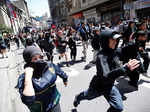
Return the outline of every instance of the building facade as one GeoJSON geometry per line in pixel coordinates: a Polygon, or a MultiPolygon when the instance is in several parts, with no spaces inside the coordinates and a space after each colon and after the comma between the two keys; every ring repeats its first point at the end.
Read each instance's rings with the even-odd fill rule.
{"type": "Polygon", "coordinates": [[[121,18],[130,19],[137,18],[135,17],[141,18],[145,16],[149,16],[150,10],[150,0],[49,0],[50,9],[53,20],[58,23],[61,22],[65,21],[77,24],[81,22],[81,21],[88,22],[97,22],[110,21],[114,24],[118,24],[117,23],[121,18]],[[69,19],[65,18],[68,16],[69,19]]]}
{"type": "Polygon", "coordinates": [[[15,34],[16,34],[23,29],[23,27],[27,26],[27,25],[30,20],[29,13],[27,5],[27,2],[24,0],[17,0],[10,3],[11,5],[12,10],[13,8],[14,14],[9,14],[12,12],[10,12],[8,7],[6,3],[6,0],[3,0],[3,4],[0,5],[0,16],[1,14],[0,19],[0,24],[3,24],[10,28],[12,28],[15,34]]]}
{"type": "Polygon", "coordinates": [[[79,17],[83,19],[79,19],[82,21],[83,20],[86,22],[97,22],[107,20],[113,20],[115,18],[116,21],[116,18],[122,18],[120,17],[124,14],[122,14],[123,6],[123,0],[77,0],[79,1],[73,0],[73,2],[71,2],[77,6],[73,7],[69,15],[73,17],[75,18],[73,19],[77,19],[78,16],[81,16],[79,17]],[[81,4],[78,6],[76,5],[81,4]],[[81,6],[80,7],[80,8],[77,7],[81,6]]]}
{"type": "Polygon", "coordinates": [[[107,20],[112,22],[112,23],[116,24],[119,19],[122,18],[128,19],[139,18],[148,17],[150,13],[150,0],[72,0],[72,8],[69,13],[70,16],[73,17],[75,23],[78,23],[79,21],[92,22],[98,22],[107,21],[107,20]]]}
{"type": "Polygon", "coordinates": [[[11,22],[9,17],[7,8],[6,3],[6,2],[7,1],[3,0],[0,2],[0,24],[3,24],[9,28],[11,28],[11,22]]]}
{"type": "Polygon", "coordinates": [[[51,14],[50,14],[52,18],[54,24],[61,24],[59,23],[64,24],[62,23],[66,24],[68,19],[68,14],[69,6],[68,8],[70,1],[71,0],[48,0],[49,7],[50,11],[51,14]]]}

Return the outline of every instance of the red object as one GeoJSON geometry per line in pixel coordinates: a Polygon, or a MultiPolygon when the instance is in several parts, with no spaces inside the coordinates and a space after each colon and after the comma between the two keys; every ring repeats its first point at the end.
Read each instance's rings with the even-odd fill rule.
{"type": "Polygon", "coordinates": [[[52,25],[52,29],[55,29],[57,27],[54,25],[52,25]]]}
{"type": "Polygon", "coordinates": [[[12,12],[14,16],[14,18],[16,18],[16,14],[14,10],[12,11],[14,12],[12,12]]]}
{"type": "Polygon", "coordinates": [[[83,17],[83,13],[81,12],[79,13],[78,13],[72,16],[75,18],[79,18],[83,17]]]}

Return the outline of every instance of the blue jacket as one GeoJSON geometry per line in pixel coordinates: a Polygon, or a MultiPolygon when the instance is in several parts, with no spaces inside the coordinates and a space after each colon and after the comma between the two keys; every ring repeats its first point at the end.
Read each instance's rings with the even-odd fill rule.
{"type": "Polygon", "coordinates": [[[68,76],[57,66],[51,63],[48,63],[49,67],[48,70],[44,73],[43,73],[42,77],[38,79],[33,77],[32,78],[33,85],[35,92],[35,96],[25,96],[23,95],[24,85],[25,75],[24,73],[20,76],[18,80],[18,84],[17,86],[19,89],[19,94],[20,92],[22,102],[26,105],[27,105],[31,112],[49,112],[59,103],[60,95],[60,94],[57,89],[56,86],[55,82],[57,78],[57,74],[58,75],[63,79],[63,82],[67,82],[68,76]]]}

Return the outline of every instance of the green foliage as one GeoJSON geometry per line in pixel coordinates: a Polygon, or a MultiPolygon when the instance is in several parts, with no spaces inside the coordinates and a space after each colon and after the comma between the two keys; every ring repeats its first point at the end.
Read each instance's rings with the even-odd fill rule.
{"type": "Polygon", "coordinates": [[[12,33],[14,31],[12,29],[3,24],[0,24],[0,30],[1,32],[5,32],[12,33]]]}

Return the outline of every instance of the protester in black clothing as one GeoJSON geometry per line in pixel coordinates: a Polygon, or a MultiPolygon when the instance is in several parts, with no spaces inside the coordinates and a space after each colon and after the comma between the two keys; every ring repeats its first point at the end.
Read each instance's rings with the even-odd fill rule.
{"type": "Polygon", "coordinates": [[[103,95],[110,105],[110,107],[107,112],[122,112],[123,110],[123,105],[121,96],[118,90],[114,85],[115,80],[120,76],[124,75],[128,72],[130,72],[132,71],[139,66],[139,61],[138,61],[135,59],[131,60],[126,64],[120,67],[119,63],[118,65],[118,60],[116,55],[115,50],[118,40],[118,39],[120,36],[120,35],[111,31],[103,31],[105,32],[101,32],[101,44],[102,50],[99,52],[96,63],[97,72],[95,76],[93,78],[87,91],[82,92],[78,95],[75,98],[74,102],[74,106],[77,107],[81,100],[91,100],[102,95],[103,95]]]}
{"type": "Polygon", "coordinates": [[[86,60],[87,55],[88,41],[88,33],[85,27],[85,24],[83,23],[81,23],[81,25],[79,29],[78,30],[80,34],[82,42],[83,48],[83,52],[84,58],[83,56],[85,62],[86,60]]]}
{"type": "Polygon", "coordinates": [[[134,26],[134,22],[132,21],[130,21],[128,25],[128,27],[123,34],[123,44],[121,45],[127,44],[129,41],[131,34],[134,33],[134,29],[135,27],[134,26]]]}
{"type": "Polygon", "coordinates": [[[16,44],[18,49],[19,49],[20,46],[19,39],[15,34],[14,36],[14,40],[16,44]]]}
{"type": "Polygon", "coordinates": [[[94,32],[94,37],[92,39],[91,43],[93,50],[93,58],[92,63],[95,64],[96,62],[97,55],[100,49],[100,29],[97,27],[96,26],[93,32],[94,32]]]}
{"type": "MultiPolygon", "coordinates": [[[[121,55],[122,54],[121,60],[125,63],[129,61],[131,59],[138,58],[140,60],[142,57],[144,60],[144,61],[142,65],[141,64],[141,69],[133,71],[127,74],[128,75],[130,79],[129,84],[137,89],[138,89],[138,82],[140,73],[146,73],[149,65],[148,53],[146,52],[145,48],[146,38],[147,40],[146,33],[143,31],[140,31],[136,32],[136,37],[135,42],[131,42],[129,43],[124,47],[123,46],[121,53],[122,51],[121,55]]],[[[142,64],[142,61],[141,62],[142,64]]]]}
{"type": "Polygon", "coordinates": [[[58,40],[58,44],[57,48],[59,53],[60,53],[59,59],[60,59],[65,56],[66,62],[66,66],[69,67],[68,57],[66,53],[66,48],[68,43],[66,39],[66,38],[61,30],[60,31],[59,30],[57,34],[58,40]]]}
{"type": "Polygon", "coordinates": [[[147,75],[147,71],[149,66],[149,62],[150,62],[148,53],[145,48],[146,43],[147,39],[147,33],[144,31],[138,31],[137,33],[137,37],[135,41],[136,43],[134,44],[138,45],[139,51],[140,54],[144,61],[143,63],[145,71],[144,75],[147,75]]]}
{"type": "Polygon", "coordinates": [[[76,46],[76,42],[73,36],[70,35],[68,43],[69,47],[71,51],[70,54],[70,56],[73,62],[76,60],[77,50],[76,46]]]}
{"type": "Polygon", "coordinates": [[[51,33],[47,32],[45,33],[45,37],[44,37],[40,40],[39,41],[40,48],[45,51],[48,59],[49,60],[52,62],[53,62],[53,54],[54,44],[52,40],[51,39],[50,34],[51,33]]]}

